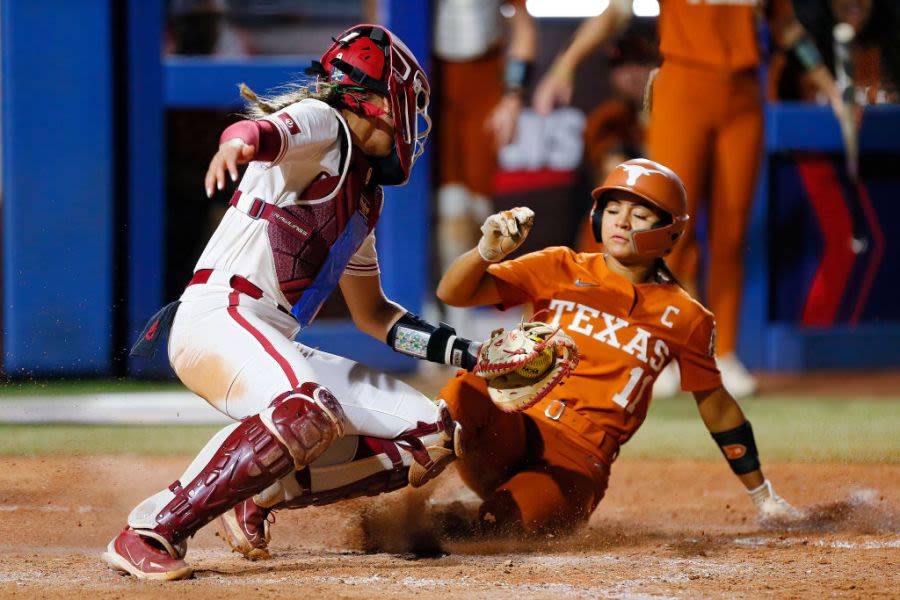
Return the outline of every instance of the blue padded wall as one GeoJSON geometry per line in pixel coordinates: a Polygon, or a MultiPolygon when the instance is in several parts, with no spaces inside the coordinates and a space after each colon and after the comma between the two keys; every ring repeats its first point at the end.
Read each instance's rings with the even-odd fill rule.
{"type": "Polygon", "coordinates": [[[112,323],[113,161],[112,78],[109,0],[29,0],[2,0],[3,155],[3,369],[10,375],[32,374],[103,373],[110,369],[112,323]]]}

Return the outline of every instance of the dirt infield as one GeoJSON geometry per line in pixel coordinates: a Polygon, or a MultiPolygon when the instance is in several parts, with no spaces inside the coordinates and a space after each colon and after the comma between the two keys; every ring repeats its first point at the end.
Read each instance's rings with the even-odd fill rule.
{"type": "Polygon", "coordinates": [[[474,505],[452,472],[422,491],[402,491],[389,496],[278,514],[272,546],[276,556],[265,562],[249,562],[228,551],[210,529],[199,532],[188,555],[197,572],[194,579],[169,584],[141,582],[111,572],[98,557],[133,505],[177,476],[188,459],[125,457],[5,459],[0,472],[0,597],[44,597],[138,598],[186,596],[196,599],[232,597],[329,598],[417,597],[494,598],[720,598],[895,597],[900,586],[900,465],[769,465],[766,470],[784,496],[809,509],[810,518],[793,530],[768,530],[754,523],[752,507],[725,465],[714,462],[664,462],[622,459],[615,465],[609,494],[586,529],[572,536],[523,542],[488,540],[448,535],[446,514],[467,513],[474,505]]]}

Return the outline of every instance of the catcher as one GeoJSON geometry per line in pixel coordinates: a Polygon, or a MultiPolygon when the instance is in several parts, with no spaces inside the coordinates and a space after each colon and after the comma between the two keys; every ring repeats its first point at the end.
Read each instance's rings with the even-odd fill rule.
{"type": "Polygon", "coordinates": [[[488,532],[529,534],[566,531],[585,523],[602,498],[619,449],[638,429],[646,417],[655,378],[672,359],[678,359],[683,390],[693,392],[702,420],[763,516],[792,517],[796,511],[776,494],[761,471],[752,428],[737,403],[724,388],[715,361],[715,324],[713,315],[683,290],[663,260],[683,234],[687,221],[685,190],[678,176],[666,167],[645,159],[632,159],[617,166],[601,186],[593,191],[592,231],[605,253],[577,253],[566,247],[552,247],[511,260],[500,262],[521,244],[531,228],[533,213],[526,207],[496,214],[485,220],[479,245],[458,258],[443,276],[436,293],[442,301],[455,306],[532,304],[534,311],[548,311],[550,327],[572,335],[582,359],[569,378],[533,404],[528,392],[517,388],[513,399],[490,376],[490,352],[490,342],[483,347],[476,370],[488,375],[487,379],[462,371],[439,393],[456,421],[462,424],[464,455],[455,463],[464,482],[484,500],[479,510],[479,526],[488,532]]]}
{"type": "Polygon", "coordinates": [[[382,186],[404,184],[423,149],[430,125],[428,79],[409,49],[389,31],[377,25],[358,25],[340,34],[308,72],[316,79],[297,83],[273,98],[258,98],[246,88],[243,93],[252,104],[251,117],[225,129],[206,176],[207,194],[223,189],[227,172],[237,182],[239,165],[248,164],[229,209],[205,249],[183,295],[152,318],[132,354],[151,355],[164,333],[169,332],[168,353],[173,369],[187,387],[236,421],[216,434],[177,480],[140,503],[127,518],[127,524],[108,546],[104,558],[113,568],[143,579],[172,580],[191,576],[192,569],[185,559],[188,538],[221,514],[227,540],[264,554],[265,519],[271,509],[308,505],[425,484],[455,458],[457,428],[446,410],[412,388],[354,362],[293,342],[299,330],[310,325],[325,300],[339,285],[356,326],[398,351],[418,358],[473,368],[479,345],[459,337],[447,325],[434,326],[384,297],[373,235],[384,202],[382,186]]]}
{"type": "Polygon", "coordinates": [[[296,83],[273,98],[258,98],[247,88],[242,93],[252,103],[251,117],[225,129],[205,179],[207,195],[224,188],[226,174],[238,182],[238,165],[248,165],[222,221],[208,243],[182,296],[153,317],[131,353],[150,356],[168,332],[168,357],[177,375],[188,388],[236,421],[213,436],[179,478],[137,505],[102,557],[113,568],[143,579],[172,580],[190,577],[192,568],[185,559],[188,539],[217,516],[226,542],[250,558],[267,556],[268,516],[272,510],[303,507],[424,484],[439,474],[459,453],[459,429],[443,403],[436,403],[405,384],[346,359],[292,341],[300,329],[311,325],[324,301],[339,285],[356,326],[397,351],[417,358],[472,369],[482,344],[460,337],[446,324],[432,325],[384,297],[373,233],[383,205],[383,185],[403,185],[423,150],[430,126],[428,77],[400,39],[379,25],[358,25],[340,34],[308,72],[316,80],[296,83]]]}

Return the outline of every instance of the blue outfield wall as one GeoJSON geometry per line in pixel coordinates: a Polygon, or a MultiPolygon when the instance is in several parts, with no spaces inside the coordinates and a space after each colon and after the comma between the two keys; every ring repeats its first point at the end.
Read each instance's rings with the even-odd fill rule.
{"type": "Polygon", "coordinates": [[[52,1],[2,0],[3,156],[3,370],[9,374],[109,373],[112,340],[113,240],[113,150],[111,24],[108,0],[52,1]]]}

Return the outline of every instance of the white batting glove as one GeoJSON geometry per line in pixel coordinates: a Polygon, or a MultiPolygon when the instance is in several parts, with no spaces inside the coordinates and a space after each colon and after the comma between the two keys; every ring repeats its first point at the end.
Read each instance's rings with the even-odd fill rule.
{"type": "Polygon", "coordinates": [[[534,220],[534,212],[526,207],[517,207],[510,210],[497,213],[489,216],[481,227],[482,236],[478,244],[478,252],[485,261],[492,262],[498,262],[518,248],[524,241],[533,226],[534,220]]]}
{"type": "Polygon", "coordinates": [[[763,484],[756,488],[751,490],[747,490],[748,494],[758,510],[759,518],[764,521],[791,521],[799,519],[804,516],[803,512],[794,507],[782,498],[776,494],[770,481],[766,479],[763,484]]]}

